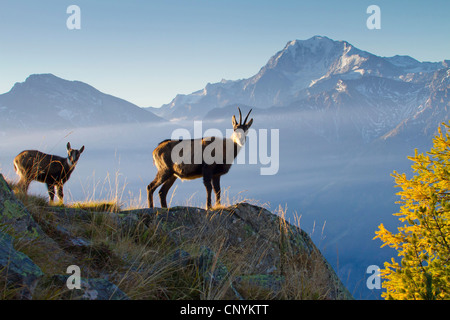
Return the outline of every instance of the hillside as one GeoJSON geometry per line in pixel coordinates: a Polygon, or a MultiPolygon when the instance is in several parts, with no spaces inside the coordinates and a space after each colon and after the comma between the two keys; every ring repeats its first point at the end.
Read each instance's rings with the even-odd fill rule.
{"type": "Polygon", "coordinates": [[[244,203],[209,211],[191,207],[176,207],[169,209],[150,209],[120,210],[113,206],[97,207],[94,211],[89,205],[49,206],[46,200],[37,197],[15,194],[0,173],[0,284],[0,298],[5,299],[92,299],[96,300],[123,299],[160,299],[164,300],[193,299],[352,299],[351,295],[338,278],[332,268],[305,232],[263,208],[244,203]],[[67,290],[66,283],[68,276],[66,270],[69,265],[77,265],[81,271],[81,289],[67,290]]]}
{"type": "Polygon", "coordinates": [[[88,84],[78,81],[69,81],[58,77],[52,74],[35,74],[29,76],[24,82],[16,83],[10,91],[0,95],[0,126],[3,130],[10,129],[49,129],[62,128],[87,127],[124,123],[162,122],[162,119],[150,112],[146,111],[127,101],[101,92],[88,84]]]}

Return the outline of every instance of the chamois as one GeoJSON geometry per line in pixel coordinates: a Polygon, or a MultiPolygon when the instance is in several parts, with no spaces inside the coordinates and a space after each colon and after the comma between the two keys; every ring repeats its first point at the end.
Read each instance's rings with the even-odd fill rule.
{"type": "Polygon", "coordinates": [[[243,123],[242,122],[242,115],[239,107],[239,124],[234,114],[232,118],[233,132],[232,137],[224,139],[215,137],[197,139],[165,140],[160,143],[154,150],[152,154],[155,165],[158,171],[155,178],[147,187],[147,191],[149,207],[153,209],[153,192],[161,185],[159,196],[162,207],[167,207],[166,197],[169,190],[177,178],[184,180],[190,180],[202,177],[207,195],[207,209],[211,209],[211,191],[214,189],[216,200],[216,205],[220,203],[220,177],[229,171],[233,162],[241,148],[245,142],[247,133],[254,120],[252,118],[247,124],[247,120],[252,110],[249,111],[243,123]],[[209,150],[210,154],[206,154],[209,150]],[[183,158],[180,162],[179,158],[183,158]]]}
{"type": "Polygon", "coordinates": [[[60,202],[63,202],[63,186],[65,182],[67,182],[77,163],[81,154],[84,150],[84,145],[78,150],[70,148],[72,147],[68,141],[67,146],[68,157],[64,158],[56,155],[51,155],[35,150],[26,150],[17,155],[14,160],[14,167],[16,172],[20,178],[18,185],[19,189],[26,193],[30,184],[34,180],[40,182],[45,183],[47,187],[50,200],[52,202],[54,201],[55,191],[55,186],[57,191],[57,195],[60,202]]]}

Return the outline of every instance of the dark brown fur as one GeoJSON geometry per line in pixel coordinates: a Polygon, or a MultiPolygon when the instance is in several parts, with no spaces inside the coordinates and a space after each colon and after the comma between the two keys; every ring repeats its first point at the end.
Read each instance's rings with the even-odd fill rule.
{"type": "MultiPolygon", "coordinates": [[[[159,196],[162,207],[167,207],[166,197],[169,190],[177,179],[190,180],[199,178],[203,178],[203,182],[205,186],[207,194],[207,209],[211,208],[211,191],[214,190],[216,198],[216,204],[220,204],[220,177],[225,174],[230,170],[232,164],[227,162],[226,156],[227,144],[232,143],[232,160],[236,157],[239,151],[239,147],[236,142],[232,142],[229,139],[222,139],[223,147],[223,162],[206,164],[204,160],[202,163],[195,164],[194,157],[195,144],[201,144],[202,155],[207,146],[216,141],[217,138],[213,138],[193,139],[190,140],[191,146],[191,159],[190,163],[174,163],[172,160],[172,150],[180,143],[188,143],[188,140],[164,140],[157,146],[153,152],[153,158],[158,171],[154,180],[147,186],[148,200],[150,209],[154,206],[153,199],[153,193],[161,184],[162,186],[159,192],[159,196]]],[[[245,119],[244,124],[242,124],[242,116],[239,108],[240,120],[239,125],[236,121],[235,116],[233,116],[233,127],[234,131],[241,130],[246,133],[254,120],[252,118],[247,125],[247,119],[251,111],[250,111],[245,119]]],[[[212,153],[213,158],[216,155],[212,153]]]]}
{"type": "Polygon", "coordinates": [[[26,193],[32,180],[44,183],[47,185],[48,192],[50,200],[53,201],[55,194],[55,189],[56,187],[58,197],[61,202],[63,202],[63,186],[65,182],[67,182],[71,175],[81,154],[84,150],[84,145],[79,150],[71,149],[70,143],[67,144],[68,157],[64,158],[56,155],[51,155],[35,150],[25,150],[15,157],[14,162],[14,167],[16,172],[20,178],[18,185],[21,190],[26,193]]]}

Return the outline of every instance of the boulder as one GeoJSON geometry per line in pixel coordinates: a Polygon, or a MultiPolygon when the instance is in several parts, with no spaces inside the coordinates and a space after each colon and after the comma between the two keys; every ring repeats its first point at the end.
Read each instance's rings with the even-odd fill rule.
{"type": "Polygon", "coordinates": [[[45,234],[22,203],[17,198],[1,174],[0,175],[0,225],[4,231],[6,227],[8,233],[13,233],[19,237],[29,240],[33,240],[41,236],[45,237],[45,234]]]}
{"type": "MultiPolygon", "coordinates": [[[[116,286],[116,285],[105,279],[93,278],[90,279],[82,278],[80,280],[80,289],[70,289],[65,290],[60,299],[81,300],[129,300],[129,297],[116,286]]],[[[67,281],[71,275],[56,275],[52,277],[53,285],[63,288],[65,287],[67,288],[67,281]]]]}
{"type": "MultiPolygon", "coordinates": [[[[52,279],[52,286],[64,291],[63,299],[91,299],[96,300],[129,299],[110,279],[124,279],[128,273],[145,278],[162,270],[176,270],[180,268],[195,268],[202,283],[203,298],[218,298],[241,299],[248,297],[258,297],[276,299],[353,299],[332,268],[306,233],[298,227],[287,222],[284,218],[258,206],[242,203],[214,210],[208,210],[192,207],[180,207],[126,210],[118,212],[94,212],[71,207],[47,206],[32,211],[39,224],[33,218],[24,205],[17,199],[4,179],[0,174],[0,231],[11,236],[5,236],[1,244],[3,256],[1,267],[26,256],[14,250],[12,239],[26,245],[44,244],[40,248],[41,255],[36,258],[30,251],[26,251],[45,272],[45,279],[52,279]],[[151,242],[163,240],[174,250],[147,265],[141,265],[130,259],[126,251],[117,255],[96,238],[91,237],[92,231],[86,232],[86,228],[103,228],[114,230],[111,238],[131,237],[141,245],[146,243],[147,236],[151,235],[151,242]],[[61,275],[66,262],[84,267],[81,289],[70,290],[65,286],[69,276],[61,275]],[[59,270],[50,267],[58,261],[59,270]]],[[[24,266],[32,273],[16,271],[12,273],[24,276],[9,276],[8,282],[30,288],[22,294],[22,298],[30,298],[37,280],[43,272],[28,258],[24,266]]],[[[39,284],[39,288],[46,286],[44,278],[39,284]]],[[[158,248],[149,250],[158,254],[158,248]]],[[[122,287],[130,289],[129,284],[122,287]]]]}
{"type": "MultiPolygon", "coordinates": [[[[323,285],[329,287],[327,299],[353,299],[332,268],[314,244],[308,234],[298,227],[289,223],[282,217],[278,216],[263,208],[246,203],[239,204],[218,210],[208,210],[192,207],[175,207],[167,209],[142,209],[123,211],[115,216],[118,220],[118,225],[129,230],[151,224],[158,225],[162,232],[170,237],[172,241],[182,246],[193,239],[202,246],[197,257],[199,269],[205,281],[211,283],[213,288],[223,287],[225,280],[231,283],[230,288],[235,291],[233,283],[240,284],[245,283],[265,289],[277,291],[283,286],[286,266],[290,267],[293,261],[297,259],[298,268],[309,269],[320,266],[325,274],[321,279],[323,285]],[[221,254],[234,254],[242,255],[242,259],[248,260],[248,268],[239,271],[244,275],[235,274],[234,270],[228,271],[222,258],[217,260],[217,245],[219,241],[221,254]],[[233,279],[229,280],[230,271],[233,275],[233,279]],[[309,260],[314,260],[314,265],[309,260]]],[[[235,297],[240,297],[239,293],[235,292],[235,297]]]]}
{"type": "Polygon", "coordinates": [[[11,236],[0,231],[0,275],[5,278],[9,286],[17,289],[19,299],[32,299],[32,295],[39,279],[44,274],[41,270],[28,256],[21,252],[15,250],[13,246],[13,239],[11,236]]]}

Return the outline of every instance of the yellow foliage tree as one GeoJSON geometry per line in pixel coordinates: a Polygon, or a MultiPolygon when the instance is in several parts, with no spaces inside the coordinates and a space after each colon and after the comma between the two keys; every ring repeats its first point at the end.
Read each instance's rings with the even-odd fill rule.
{"type": "Polygon", "coordinates": [[[449,124],[442,123],[446,130],[445,135],[439,127],[439,133],[433,140],[433,148],[425,154],[418,154],[416,149],[414,157],[407,157],[413,161],[413,176],[409,180],[405,174],[393,173],[397,187],[403,189],[398,193],[402,200],[398,202],[402,205],[399,213],[394,214],[402,224],[398,229],[398,233],[393,233],[387,230],[381,223],[374,239],[379,238],[384,242],[382,247],[387,245],[397,250],[400,259],[398,263],[393,257],[390,262],[385,262],[384,267],[381,271],[381,276],[384,280],[382,285],[387,291],[382,293],[382,297],[386,299],[450,299],[450,271],[449,267],[450,259],[450,138],[449,134],[450,126],[450,121],[449,124]]]}

